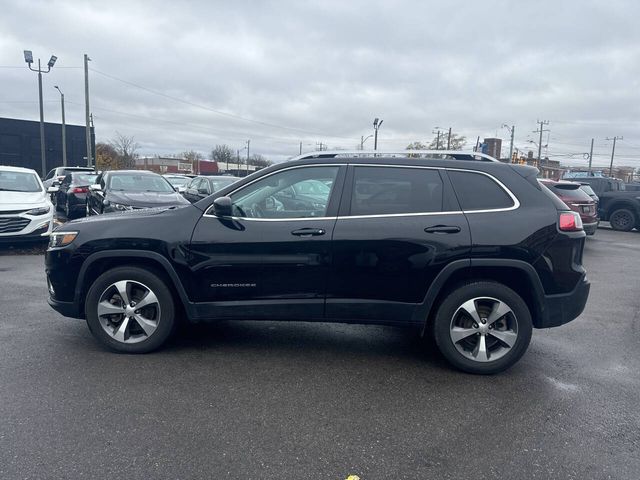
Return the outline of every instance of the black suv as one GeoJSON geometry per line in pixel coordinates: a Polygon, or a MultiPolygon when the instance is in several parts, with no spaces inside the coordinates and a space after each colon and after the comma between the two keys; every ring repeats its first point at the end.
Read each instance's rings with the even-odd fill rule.
{"type": "Polygon", "coordinates": [[[59,227],[52,235],[45,259],[51,306],[67,317],[85,318],[94,337],[104,346],[122,352],[149,352],[164,344],[181,317],[194,322],[240,319],[302,320],[412,326],[433,337],[444,356],[459,369],[475,373],[494,373],[512,366],[526,351],[534,328],[559,326],[581,315],[590,289],[582,263],[585,236],[579,217],[536,180],[536,168],[498,163],[481,154],[415,152],[398,157],[323,152],[318,158],[303,158],[263,169],[190,206],[159,208],[76,220],[59,227]],[[283,202],[281,193],[316,181],[312,202],[283,202]]]}

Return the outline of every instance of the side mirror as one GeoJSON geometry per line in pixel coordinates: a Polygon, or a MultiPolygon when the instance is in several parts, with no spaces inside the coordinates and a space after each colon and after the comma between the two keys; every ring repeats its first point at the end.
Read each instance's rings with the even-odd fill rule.
{"type": "Polygon", "coordinates": [[[90,185],[89,188],[92,191],[101,191],[102,189],[100,184],[92,184],[94,185],[90,185]]]}
{"type": "Polygon", "coordinates": [[[53,194],[51,193],[57,193],[59,190],[60,189],[56,186],[51,186],[47,189],[47,193],[53,194]]]}
{"type": "Polygon", "coordinates": [[[214,215],[221,217],[225,217],[232,216],[232,200],[228,197],[220,197],[215,199],[213,204],[214,208],[214,215]]]}

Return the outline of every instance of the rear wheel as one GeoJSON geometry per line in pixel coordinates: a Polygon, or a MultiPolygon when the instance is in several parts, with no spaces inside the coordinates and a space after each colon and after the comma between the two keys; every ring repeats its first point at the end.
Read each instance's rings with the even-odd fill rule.
{"type": "Polygon", "coordinates": [[[611,226],[614,230],[623,231],[629,231],[633,229],[636,223],[636,219],[634,214],[631,210],[624,208],[613,211],[609,218],[611,226]]]}
{"type": "Polygon", "coordinates": [[[532,324],[530,312],[522,298],[512,290],[502,284],[489,281],[479,281],[461,285],[447,296],[438,308],[434,324],[434,335],[437,346],[448,361],[456,367],[466,372],[478,374],[492,374],[506,370],[519,360],[528,347],[532,332],[532,324]]]}
{"type": "Polygon", "coordinates": [[[119,267],[108,271],[98,277],[89,290],[86,298],[85,311],[88,325],[94,337],[104,346],[113,350],[130,353],[145,353],[161,347],[172,333],[175,323],[175,309],[172,293],[162,279],[151,271],[136,267],[119,267]]]}

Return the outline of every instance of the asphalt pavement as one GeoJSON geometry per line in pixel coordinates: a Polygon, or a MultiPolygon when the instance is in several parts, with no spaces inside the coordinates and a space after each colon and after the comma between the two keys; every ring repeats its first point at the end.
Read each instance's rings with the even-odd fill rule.
{"type": "Polygon", "coordinates": [[[187,328],[159,353],[137,356],[106,352],[93,341],[84,322],[65,318],[48,308],[42,255],[36,251],[0,250],[0,479],[126,478],[131,479],[345,479],[350,473],[363,479],[640,479],[640,234],[601,230],[587,241],[584,260],[593,286],[587,307],[580,319],[560,328],[535,331],[529,351],[514,368],[497,376],[483,377],[458,373],[411,332],[388,327],[248,321],[187,328]]]}

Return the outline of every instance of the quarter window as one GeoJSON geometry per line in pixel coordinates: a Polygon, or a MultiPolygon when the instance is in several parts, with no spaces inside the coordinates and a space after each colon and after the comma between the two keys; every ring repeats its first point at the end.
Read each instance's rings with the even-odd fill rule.
{"type": "Polygon", "coordinates": [[[501,186],[488,176],[479,173],[449,170],[448,173],[452,182],[462,210],[466,211],[499,209],[512,207],[514,204],[512,199],[501,186]]]}
{"type": "Polygon", "coordinates": [[[268,218],[272,219],[283,218],[309,218],[326,216],[328,205],[339,167],[335,166],[320,166],[290,169],[265,177],[230,195],[232,201],[233,215],[248,218],[268,218]]]}
{"type": "Polygon", "coordinates": [[[443,201],[443,185],[439,172],[432,169],[384,167],[364,167],[356,166],[354,172],[354,182],[351,203],[351,215],[370,215],[436,212],[442,211],[443,201]]]}

